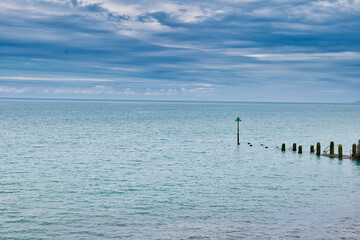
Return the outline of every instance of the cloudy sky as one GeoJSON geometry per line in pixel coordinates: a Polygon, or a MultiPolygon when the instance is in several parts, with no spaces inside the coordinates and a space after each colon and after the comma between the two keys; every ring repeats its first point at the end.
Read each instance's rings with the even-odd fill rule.
{"type": "Polygon", "coordinates": [[[0,97],[75,98],[189,100],[320,102],[352,102],[360,99],[360,0],[303,0],[201,0],[195,1],[151,0],[0,0],[0,97]]]}

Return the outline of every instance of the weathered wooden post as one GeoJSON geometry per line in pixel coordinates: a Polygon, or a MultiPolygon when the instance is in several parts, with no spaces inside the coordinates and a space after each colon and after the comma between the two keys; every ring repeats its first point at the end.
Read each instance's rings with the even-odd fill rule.
{"type": "Polygon", "coordinates": [[[316,153],[316,155],[320,156],[321,154],[321,146],[320,142],[317,142],[316,153]]]}
{"type": "Polygon", "coordinates": [[[296,143],[293,143],[293,149],[292,149],[295,153],[296,151],[296,143]]]}
{"type": "Polygon", "coordinates": [[[343,155],[342,146],[340,143],[338,146],[338,158],[341,159],[342,159],[343,155]]]}
{"type": "Polygon", "coordinates": [[[357,153],[356,148],[356,144],[353,144],[352,147],[352,159],[355,160],[356,158],[357,153]]]}
{"type": "Polygon", "coordinates": [[[281,151],[284,152],[286,151],[285,143],[283,143],[282,146],[281,151]]]}
{"type": "Polygon", "coordinates": [[[239,122],[241,122],[241,120],[238,116],[236,120],[235,120],[237,123],[237,145],[240,145],[239,138],[239,122]]]}
{"type": "Polygon", "coordinates": [[[310,148],[310,153],[314,153],[315,152],[314,149],[314,145],[311,145],[310,148]]]}
{"type": "Polygon", "coordinates": [[[300,144],[298,148],[298,153],[301,154],[302,154],[302,146],[300,144]]]}
{"type": "Polygon", "coordinates": [[[334,143],[333,140],[330,144],[330,155],[334,155],[334,143]]]}

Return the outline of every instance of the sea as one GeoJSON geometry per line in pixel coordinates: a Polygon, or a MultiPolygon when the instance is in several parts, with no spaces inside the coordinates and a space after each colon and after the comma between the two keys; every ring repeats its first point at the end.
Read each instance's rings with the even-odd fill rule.
{"type": "Polygon", "coordinates": [[[360,162],[314,155],[309,152],[310,146],[320,142],[323,152],[334,140],[336,153],[338,144],[342,144],[344,155],[349,155],[353,143],[357,143],[360,138],[360,105],[350,104],[195,102],[98,101],[91,100],[24,100],[0,99],[0,239],[224,239],[360,239],[360,162]],[[303,154],[291,150],[293,143],[303,146],[303,154]],[[237,117],[240,117],[240,146],[237,145],[237,117]],[[286,143],[286,153],[280,150],[282,143],[286,143]]]}

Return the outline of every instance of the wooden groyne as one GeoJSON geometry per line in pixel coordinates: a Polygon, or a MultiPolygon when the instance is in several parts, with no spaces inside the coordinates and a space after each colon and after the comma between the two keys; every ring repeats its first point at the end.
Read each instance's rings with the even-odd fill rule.
{"type": "MultiPolygon", "coordinates": [[[[332,158],[345,159],[350,159],[360,161],[360,138],[357,145],[354,143],[350,152],[350,155],[344,155],[343,153],[343,149],[342,144],[338,145],[337,153],[335,153],[335,143],[332,141],[328,147],[321,153],[321,143],[317,141],[316,148],[312,144],[310,147],[310,154],[315,154],[318,156],[323,156],[332,158]]],[[[296,149],[297,144],[294,142],[292,148],[288,148],[294,152],[296,152],[297,147],[296,149]]],[[[285,143],[283,143],[281,149],[281,151],[285,152],[286,151],[286,147],[285,143]]],[[[302,154],[302,146],[300,145],[299,144],[298,149],[298,154],[302,154]]]]}
{"type": "MultiPolygon", "coordinates": [[[[316,143],[316,149],[313,144],[310,147],[310,154],[316,154],[317,156],[321,156],[333,158],[344,159],[350,159],[360,161],[360,140],[359,138],[357,146],[355,143],[352,145],[352,149],[350,151],[350,155],[344,155],[343,153],[343,149],[342,144],[338,144],[338,150],[336,155],[335,152],[335,142],[331,141],[329,146],[325,148],[321,154],[321,143],[319,142],[316,143]]],[[[303,154],[303,150],[302,145],[298,145],[298,149],[297,147],[297,143],[293,143],[292,148],[289,148],[290,151],[291,149],[294,153],[303,154]]],[[[240,145],[240,139],[239,135],[240,131],[239,126],[239,122],[241,122],[241,120],[238,116],[235,121],[237,122],[237,145],[240,145]]],[[[281,147],[281,151],[284,152],[286,151],[286,146],[284,142],[281,147]]],[[[251,148],[253,146],[249,141],[248,144],[251,148]]],[[[268,146],[265,146],[265,148],[268,149],[268,146]]],[[[261,146],[264,146],[262,143],[261,146]]],[[[275,148],[279,148],[278,146],[275,148]]]]}

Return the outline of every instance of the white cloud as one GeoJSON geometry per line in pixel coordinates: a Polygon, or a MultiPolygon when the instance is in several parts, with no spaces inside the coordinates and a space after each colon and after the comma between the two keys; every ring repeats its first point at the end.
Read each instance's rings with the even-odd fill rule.
{"type": "Polygon", "coordinates": [[[346,17],[350,14],[356,13],[359,14],[360,10],[360,0],[340,0],[330,1],[326,0],[314,1],[304,1],[300,4],[292,4],[288,2],[290,1],[281,0],[268,1],[268,4],[265,6],[259,5],[259,7],[255,7],[252,11],[244,13],[255,17],[277,19],[282,19],[282,22],[292,21],[295,20],[299,20],[312,23],[322,23],[325,21],[333,21],[337,19],[346,17]]]}
{"type": "Polygon", "coordinates": [[[254,58],[265,61],[297,61],[318,60],[327,60],[332,59],[343,60],[348,59],[352,60],[359,59],[360,61],[360,52],[339,52],[333,53],[329,52],[331,53],[295,53],[273,54],[249,54],[245,55],[245,56],[254,58]]]}
{"type": "Polygon", "coordinates": [[[179,22],[186,23],[194,23],[203,21],[209,18],[213,17],[218,14],[222,14],[226,11],[222,10],[215,10],[208,8],[203,7],[194,5],[195,4],[187,5],[183,4],[167,3],[163,3],[162,4],[158,4],[155,8],[151,9],[151,12],[160,12],[158,11],[164,12],[168,14],[179,22]]]}
{"type": "Polygon", "coordinates": [[[121,16],[125,16],[134,21],[140,16],[142,16],[158,12],[163,12],[167,14],[179,22],[188,23],[193,23],[203,21],[214,16],[215,15],[224,13],[224,10],[212,9],[208,7],[203,7],[194,2],[190,4],[180,3],[182,4],[169,1],[137,1],[136,3],[126,4],[119,1],[103,0],[82,0],[80,3],[81,6],[87,6],[97,4],[109,12],[116,15],[121,16]]]}
{"type": "MultiPolygon", "coordinates": [[[[94,95],[105,94],[108,95],[136,95],[136,93],[129,88],[127,88],[123,91],[121,91],[117,90],[112,87],[109,87],[101,85],[97,85],[93,87],[83,88],[74,88],[66,87],[56,88],[49,91],[54,94],[73,94],[94,95]]],[[[48,91],[50,90],[49,89],[45,89],[48,91]]]]}
{"type": "Polygon", "coordinates": [[[119,30],[117,32],[123,35],[139,38],[147,37],[151,34],[155,32],[157,33],[162,32],[169,32],[173,30],[171,28],[161,24],[155,19],[153,18],[147,18],[147,20],[145,21],[140,21],[132,20],[124,21],[118,24],[118,26],[119,30]]]}
{"type": "Polygon", "coordinates": [[[78,81],[91,82],[113,82],[113,80],[106,79],[90,78],[86,78],[68,77],[64,77],[44,76],[38,77],[34,76],[0,76],[0,80],[12,80],[31,81],[45,81],[64,82],[74,82],[78,81]]]}
{"type": "Polygon", "coordinates": [[[20,88],[12,87],[4,86],[0,86],[0,93],[23,93],[29,91],[29,89],[27,88],[20,88]]]}
{"type": "Polygon", "coordinates": [[[267,7],[263,8],[255,9],[252,13],[252,15],[254,15],[258,17],[271,17],[271,18],[280,14],[279,10],[275,8],[271,7],[267,7]]]}
{"type": "Polygon", "coordinates": [[[70,2],[67,0],[62,1],[50,0],[37,0],[33,1],[25,0],[1,0],[0,7],[0,11],[21,11],[22,15],[26,15],[27,17],[36,18],[41,18],[41,15],[61,16],[70,14],[75,12],[74,9],[70,8],[70,2]]]}
{"type": "Polygon", "coordinates": [[[0,12],[9,10],[22,12],[22,16],[29,18],[44,18],[57,15],[82,15],[83,17],[103,22],[106,26],[119,34],[139,38],[147,38],[152,34],[167,32],[172,31],[172,28],[161,23],[156,19],[149,15],[160,12],[167,14],[174,21],[182,23],[197,23],[219,15],[224,14],[224,10],[218,9],[218,6],[212,8],[203,6],[194,2],[190,4],[181,3],[177,3],[169,1],[147,1],[127,2],[111,0],[81,0],[74,6],[71,0],[39,0],[35,1],[15,0],[4,0],[0,4],[0,12]],[[87,8],[95,5],[105,10],[102,12],[93,11],[88,11],[87,8]],[[118,19],[113,18],[113,16],[118,16],[118,19]]]}
{"type": "Polygon", "coordinates": [[[203,87],[187,88],[183,87],[178,90],[179,89],[165,89],[153,90],[148,88],[144,94],[146,96],[191,96],[202,97],[209,96],[215,92],[215,88],[209,86],[213,86],[210,84],[205,84],[197,83],[195,84],[190,84],[193,85],[201,86],[203,87]]]}
{"type": "Polygon", "coordinates": [[[349,14],[353,13],[360,12],[360,0],[337,0],[335,1],[312,1],[308,3],[301,6],[296,6],[289,8],[288,14],[290,18],[298,18],[314,22],[323,22],[329,20],[335,20],[339,18],[345,17],[349,14]]]}
{"type": "Polygon", "coordinates": [[[164,89],[156,90],[152,90],[148,88],[144,94],[146,96],[174,96],[178,95],[178,90],[176,89],[164,89]]]}
{"type": "Polygon", "coordinates": [[[203,87],[199,87],[197,88],[181,88],[181,92],[185,95],[194,95],[200,97],[208,96],[212,95],[215,91],[215,88],[203,87]]]}

